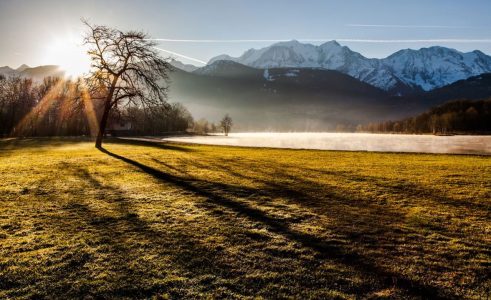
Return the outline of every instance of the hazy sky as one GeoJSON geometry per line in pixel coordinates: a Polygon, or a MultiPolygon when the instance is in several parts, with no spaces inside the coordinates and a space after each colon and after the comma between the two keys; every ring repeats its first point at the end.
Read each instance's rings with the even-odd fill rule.
{"type": "MultiPolygon", "coordinates": [[[[491,0],[400,0],[341,0],[337,1],[239,0],[119,1],[87,0],[83,1],[55,0],[48,1],[12,0],[0,0],[0,24],[2,40],[0,44],[0,66],[7,65],[14,67],[24,63],[34,66],[47,63],[56,64],[59,54],[53,49],[68,41],[78,40],[83,28],[79,18],[86,18],[93,23],[113,26],[123,29],[141,29],[156,38],[192,41],[173,41],[161,42],[161,48],[200,60],[205,61],[218,54],[226,53],[235,56],[250,48],[258,48],[271,44],[271,41],[236,41],[241,40],[339,39],[340,43],[368,57],[384,57],[401,48],[419,48],[434,45],[448,46],[463,51],[478,49],[491,55],[491,0]],[[215,40],[206,42],[195,40],[215,40]]],[[[321,44],[320,40],[312,44],[321,44]]]]}

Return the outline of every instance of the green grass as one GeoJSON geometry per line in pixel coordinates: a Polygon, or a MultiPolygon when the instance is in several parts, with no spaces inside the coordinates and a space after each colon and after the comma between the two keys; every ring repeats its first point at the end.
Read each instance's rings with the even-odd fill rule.
{"type": "Polygon", "coordinates": [[[490,296],[491,238],[491,161],[490,157],[265,149],[113,141],[105,144],[105,152],[94,149],[92,143],[74,139],[0,140],[0,298],[263,298],[476,298],[490,296]]]}

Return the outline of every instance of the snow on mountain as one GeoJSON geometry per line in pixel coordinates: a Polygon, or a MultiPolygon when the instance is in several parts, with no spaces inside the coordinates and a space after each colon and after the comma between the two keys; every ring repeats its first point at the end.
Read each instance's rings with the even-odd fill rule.
{"type": "Polygon", "coordinates": [[[257,49],[250,49],[239,57],[231,57],[227,55],[220,55],[210,60],[210,64],[222,60],[227,60],[262,69],[271,68],[286,68],[290,67],[305,68],[320,68],[339,71],[365,82],[388,91],[396,91],[412,89],[417,89],[429,90],[449,84],[456,81],[484,73],[491,72],[491,57],[479,51],[475,51],[467,53],[462,53],[456,50],[442,47],[434,47],[417,50],[402,50],[384,59],[369,59],[334,41],[327,42],[318,46],[294,41],[276,43],[268,47],[257,49]]]}
{"type": "Polygon", "coordinates": [[[431,47],[418,50],[401,50],[384,59],[384,63],[390,67],[395,75],[408,85],[415,86],[419,86],[427,91],[435,88],[444,86],[459,80],[464,79],[484,73],[491,73],[491,57],[479,51],[475,51],[467,53],[463,53],[456,50],[442,47],[431,47]]]}

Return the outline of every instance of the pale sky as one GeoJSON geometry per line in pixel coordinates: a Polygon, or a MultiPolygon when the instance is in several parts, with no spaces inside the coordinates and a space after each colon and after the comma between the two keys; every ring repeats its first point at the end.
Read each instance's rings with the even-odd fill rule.
{"type": "Polygon", "coordinates": [[[463,51],[480,50],[491,55],[491,0],[427,0],[421,1],[375,0],[303,1],[275,0],[241,0],[117,1],[87,0],[83,1],[57,0],[42,1],[20,0],[0,0],[0,27],[2,31],[2,41],[0,45],[0,66],[8,65],[14,67],[24,63],[33,66],[44,64],[69,64],[78,59],[76,54],[63,54],[69,52],[76,52],[78,48],[63,45],[80,43],[83,28],[79,18],[85,18],[94,23],[112,26],[125,30],[134,29],[143,30],[154,38],[165,39],[158,47],[196,60],[180,59],[184,62],[200,65],[197,61],[207,61],[214,56],[225,53],[236,57],[249,48],[260,48],[271,44],[276,40],[304,40],[316,44],[335,39],[367,57],[384,57],[400,49],[407,48],[417,49],[434,45],[446,46],[463,51]]]}

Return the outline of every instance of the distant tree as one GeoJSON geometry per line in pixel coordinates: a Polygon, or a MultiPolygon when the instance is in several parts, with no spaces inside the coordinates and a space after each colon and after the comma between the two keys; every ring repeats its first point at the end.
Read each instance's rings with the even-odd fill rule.
{"type": "Polygon", "coordinates": [[[401,124],[399,122],[395,122],[393,126],[393,131],[397,133],[401,132],[401,128],[402,128],[401,124]]]}
{"type": "Polygon", "coordinates": [[[211,123],[210,126],[210,132],[215,133],[217,132],[217,127],[215,123],[211,123]]]}
{"type": "Polygon", "coordinates": [[[430,116],[429,121],[429,125],[430,129],[433,134],[437,133],[437,132],[439,129],[439,116],[434,114],[430,116]]]}
{"type": "Polygon", "coordinates": [[[478,118],[479,114],[475,107],[473,106],[471,106],[465,110],[465,122],[467,126],[466,126],[468,130],[475,130],[478,126],[478,118]]]}
{"type": "Polygon", "coordinates": [[[87,21],[83,21],[89,30],[84,39],[85,44],[90,46],[88,53],[92,61],[92,68],[86,80],[89,87],[92,99],[102,100],[102,113],[99,123],[99,128],[95,145],[97,149],[101,147],[109,116],[112,109],[118,106],[127,105],[145,106],[150,108],[166,103],[167,89],[162,83],[168,81],[168,73],[171,67],[167,59],[162,59],[155,49],[156,43],[150,40],[144,32],[131,31],[125,32],[104,26],[91,25],[87,21]]]}
{"type": "Polygon", "coordinates": [[[226,137],[227,136],[228,136],[229,131],[230,133],[231,128],[233,125],[232,119],[227,113],[222,120],[221,119],[220,125],[226,137]]]}
{"type": "Polygon", "coordinates": [[[202,118],[201,119],[195,122],[194,125],[194,132],[202,134],[206,134],[210,131],[210,127],[209,123],[206,119],[202,118]]]}
{"type": "Polygon", "coordinates": [[[184,131],[193,126],[194,120],[191,114],[183,104],[179,103],[172,103],[167,115],[169,126],[168,124],[169,130],[167,131],[184,131]]]}
{"type": "Polygon", "coordinates": [[[335,131],[338,132],[346,132],[347,130],[347,126],[344,124],[337,124],[336,127],[335,131]]]}

